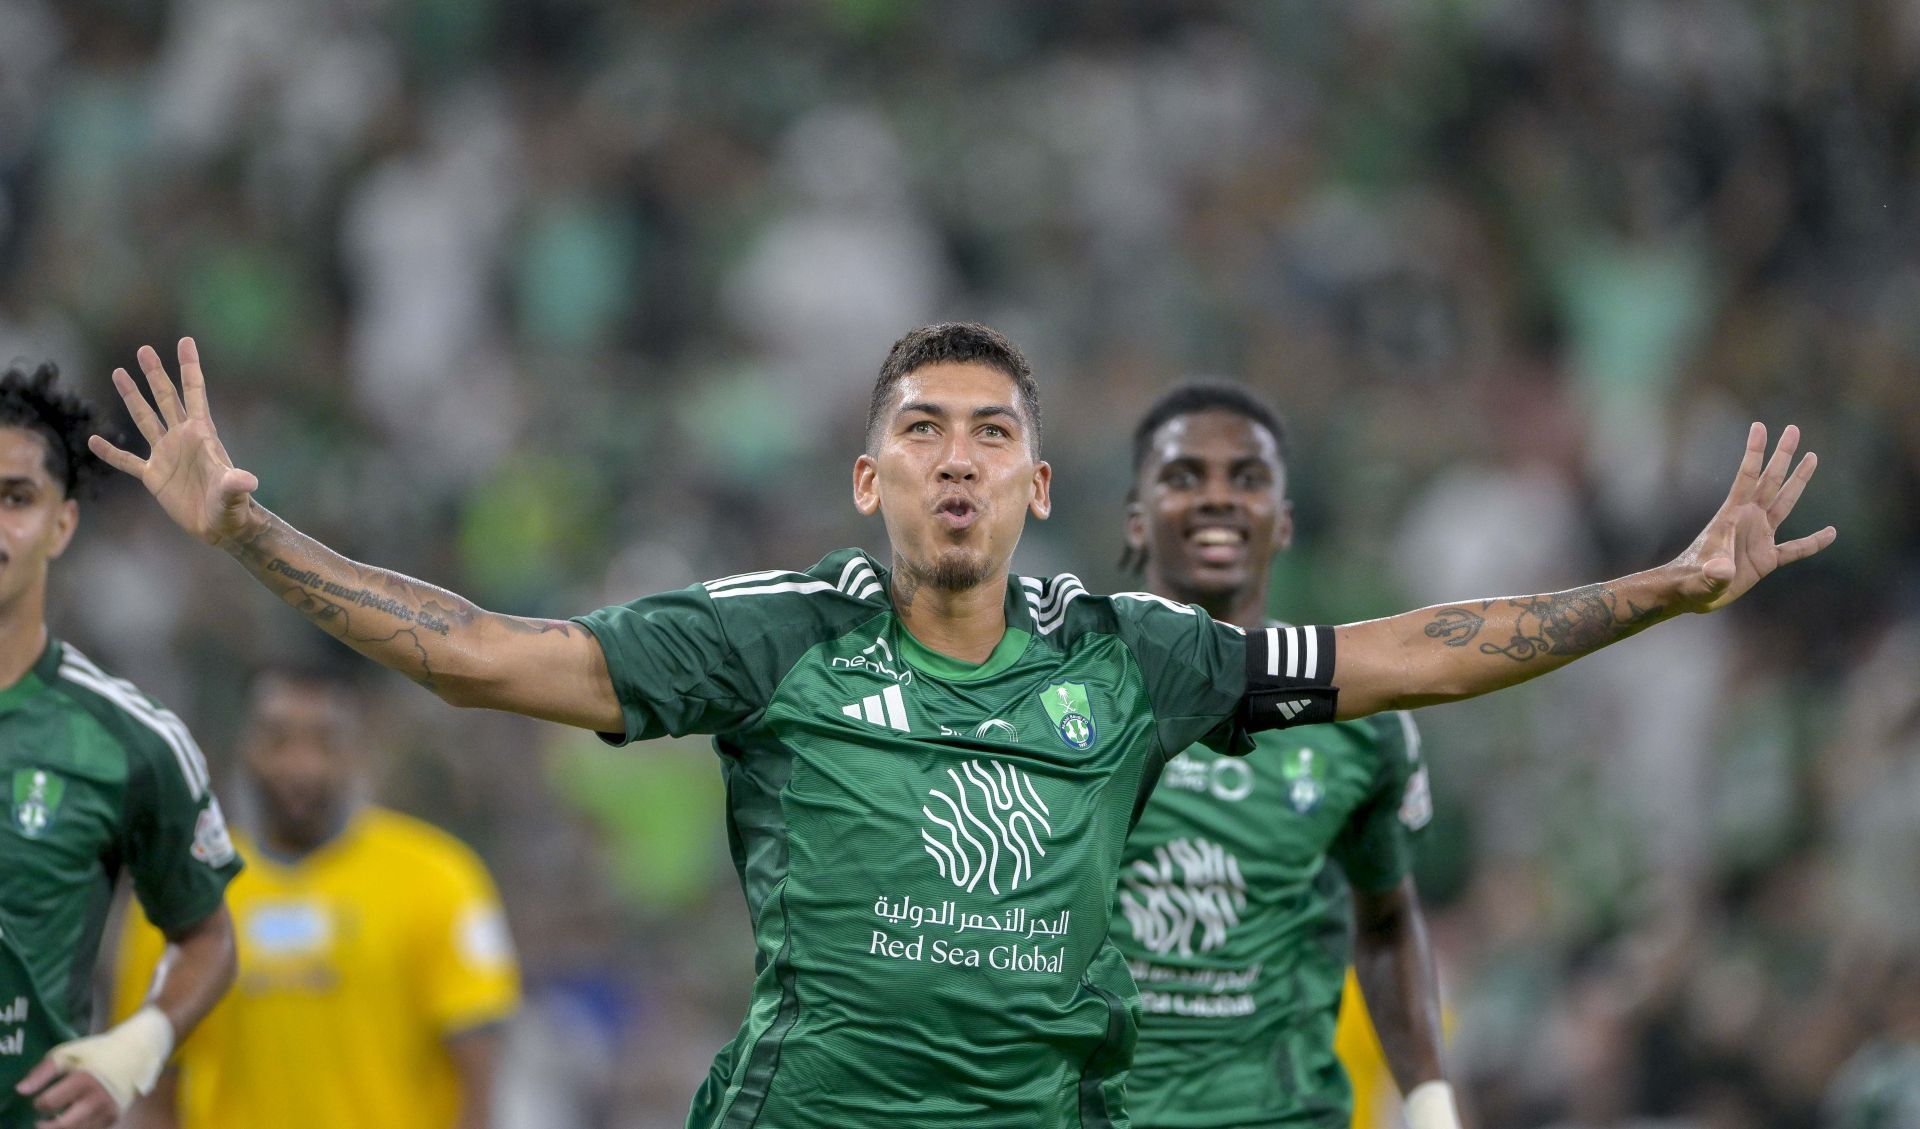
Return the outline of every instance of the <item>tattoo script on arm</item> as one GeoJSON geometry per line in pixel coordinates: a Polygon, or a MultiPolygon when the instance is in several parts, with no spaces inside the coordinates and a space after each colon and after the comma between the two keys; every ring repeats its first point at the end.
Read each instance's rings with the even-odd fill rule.
{"type": "Polygon", "coordinates": [[[460,647],[459,637],[487,620],[517,634],[574,633],[576,626],[562,621],[536,620],[490,613],[447,591],[393,572],[352,562],[275,521],[275,525],[250,541],[230,546],[232,555],[275,594],[311,622],[362,653],[398,671],[429,690],[439,691],[449,649],[444,641],[460,647]],[[325,562],[319,567],[295,561],[294,556],[305,562],[325,562]]]}

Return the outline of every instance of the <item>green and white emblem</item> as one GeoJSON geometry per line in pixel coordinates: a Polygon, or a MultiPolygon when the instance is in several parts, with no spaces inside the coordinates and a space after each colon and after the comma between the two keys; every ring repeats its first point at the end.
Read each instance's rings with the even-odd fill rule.
{"type": "Polygon", "coordinates": [[[1298,814],[1306,814],[1315,808],[1324,794],[1324,789],[1320,776],[1320,766],[1313,749],[1303,747],[1282,765],[1282,775],[1288,785],[1289,801],[1298,814]]]}
{"type": "Polygon", "coordinates": [[[12,812],[16,828],[27,838],[38,838],[50,827],[57,813],[64,790],[64,779],[43,769],[17,769],[13,775],[12,812]]]}
{"type": "Polygon", "coordinates": [[[1062,740],[1069,746],[1077,750],[1086,750],[1094,744],[1097,738],[1097,732],[1086,688],[1081,683],[1062,683],[1048,686],[1041,694],[1043,704],[1062,740]]]}

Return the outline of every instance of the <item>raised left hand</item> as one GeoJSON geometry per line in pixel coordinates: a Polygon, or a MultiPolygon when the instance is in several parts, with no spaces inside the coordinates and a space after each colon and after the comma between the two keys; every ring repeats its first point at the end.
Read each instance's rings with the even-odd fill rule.
{"type": "Polygon", "coordinates": [[[1796,425],[1785,426],[1771,459],[1766,458],[1768,429],[1757,421],[1750,429],[1744,456],[1727,498],[1697,538],[1670,566],[1678,573],[1678,605],[1686,610],[1705,613],[1728,605],[1777,568],[1810,557],[1833,543],[1838,533],[1832,525],[1791,541],[1777,542],[1777,531],[1792,511],[1817,466],[1817,457],[1809,451],[1789,470],[1801,436],[1796,425]]]}

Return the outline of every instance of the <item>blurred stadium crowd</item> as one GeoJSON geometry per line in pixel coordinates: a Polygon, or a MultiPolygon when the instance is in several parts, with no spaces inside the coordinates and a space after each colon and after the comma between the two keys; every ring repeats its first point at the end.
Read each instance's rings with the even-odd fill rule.
{"type": "MultiPolygon", "coordinates": [[[[932,2],[905,0],[0,0],[0,358],[54,358],[98,398],[138,344],[197,335],[230,447],[275,509],[348,553],[443,583],[498,609],[562,616],[717,574],[811,562],[838,545],[884,541],[845,501],[867,384],[892,338],[923,320],[978,318],[1010,332],[1042,374],[1057,516],[1028,532],[1023,572],[1076,571],[1098,589],[1135,586],[1115,568],[1131,419],[1168,380],[1193,373],[1239,376],[1279,403],[1292,429],[1299,546],[1283,559],[1278,612],[1296,620],[1352,619],[1464,595],[1552,589],[1653,564],[1680,547],[1719,500],[1750,419],[1800,423],[1823,465],[1795,523],[1838,525],[1837,547],[1714,620],[1678,623],[1540,684],[1422,715],[1440,808],[1422,859],[1465,1098],[1479,1126],[1920,1126],[1920,69],[1920,9],[1902,0],[1507,0],[932,2]]],[[[520,719],[453,713],[397,678],[379,686],[388,800],[462,833],[497,870],[527,970],[529,1006],[512,1031],[502,1124],[553,1129],[674,1125],[747,994],[750,945],[721,827],[718,777],[699,743],[621,751],[520,719]]],[[[145,500],[115,489],[92,505],[56,590],[59,629],[183,712],[218,763],[243,670],[310,644],[307,628],[186,543],[145,500]]]]}

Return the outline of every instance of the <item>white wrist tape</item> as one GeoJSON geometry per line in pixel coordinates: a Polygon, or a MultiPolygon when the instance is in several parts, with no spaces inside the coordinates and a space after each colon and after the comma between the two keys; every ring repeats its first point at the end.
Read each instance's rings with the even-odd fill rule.
{"type": "Polygon", "coordinates": [[[176,1040],[171,1023],[158,1009],[150,1005],[102,1034],[61,1043],[50,1052],[50,1057],[66,1071],[84,1071],[97,1079],[123,1113],[136,1096],[150,1093],[167,1061],[176,1040]]]}
{"type": "Polygon", "coordinates": [[[1451,1087],[1446,1081],[1431,1080],[1415,1087],[1405,1098],[1405,1113],[1409,1129],[1461,1129],[1451,1087]]]}

